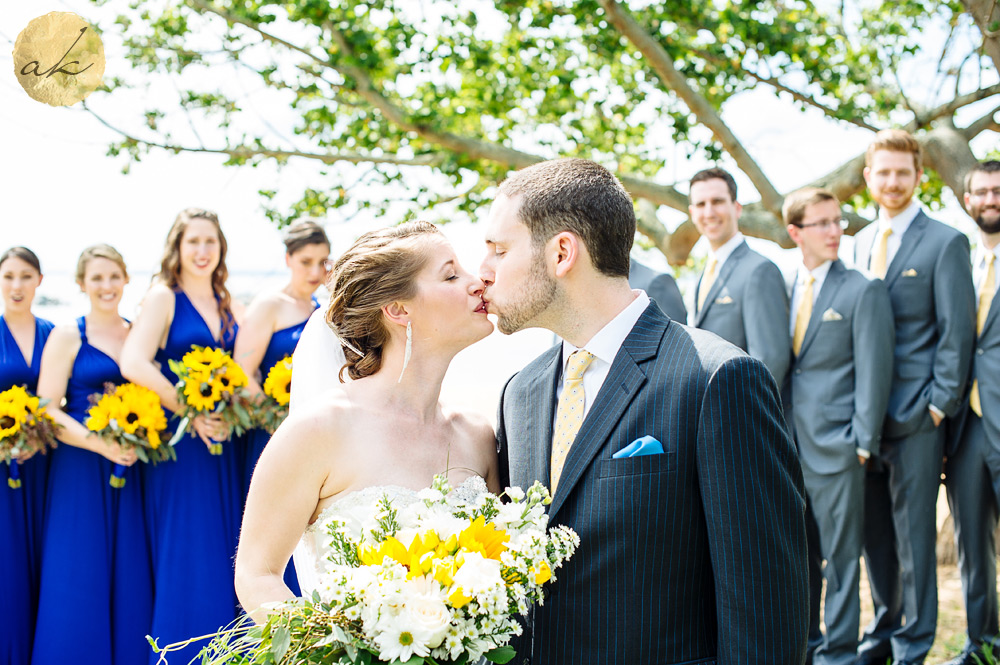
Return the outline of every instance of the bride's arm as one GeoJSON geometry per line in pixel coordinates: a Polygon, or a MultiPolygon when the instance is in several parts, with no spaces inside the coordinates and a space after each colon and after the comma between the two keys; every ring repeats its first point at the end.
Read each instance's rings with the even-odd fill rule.
{"type": "Polygon", "coordinates": [[[276,432],[264,450],[254,472],[245,509],[235,566],[235,582],[237,595],[241,604],[256,621],[261,622],[267,612],[259,610],[262,604],[288,600],[294,596],[282,579],[285,567],[315,510],[327,479],[334,428],[328,416],[311,409],[289,417],[276,432]]]}

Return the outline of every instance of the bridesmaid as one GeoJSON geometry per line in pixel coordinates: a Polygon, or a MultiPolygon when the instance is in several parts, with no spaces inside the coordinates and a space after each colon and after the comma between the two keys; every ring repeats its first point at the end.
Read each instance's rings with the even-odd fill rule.
{"type": "Polygon", "coordinates": [[[90,301],[90,313],[76,320],[76,324],[55,328],[44,351],[39,382],[39,396],[50,400],[49,411],[60,427],[59,448],[53,452],[47,494],[38,615],[32,661],[34,665],[62,664],[70,653],[84,654],[94,662],[126,665],[145,658],[149,648],[144,637],[149,631],[152,600],[151,566],[143,518],[141,480],[135,471],[127,471],[125,488],[113,489],[108,483],[114,464],[132,465],[136,460],[135,452],[123,450],[117,443],[97,437],[85,427],[92,395],[103,393],[106,384],[124,384],[118,362],[130,325],[117,311],[128,277],[124,260],[115,249],[102,243],[83,250],[77,265],[76,280],[90,301]],[[83,608],[72,621],[66,621],[67,608],[83,608]]]}
{"type": "MultiPolygon", "coordinates": [[[[261,386],[272,367],[285,357],[292,354],[308,319],[320,304],[313,293],[327,278],[330,245],[327,235],[315,221],[303,220],[290,226],[285,234],[286,264],[291,270],[290,281],[280,290],[260,294],[250,304],[236,341],[235,356],[249,378],[249,389],[252,395],[262,395],[261,386]]],[[[256,429],[249,433],[245,450],[241,498],[244,503],[255,465],[271,435],[266,430],[256,429]]],[[[289,564],[285,576],[286,583],[298,596],[299,590],[293,567],[289,564]]]]}
{"type": "MultiPolygon", "coordinates": [[[[38,566],[44,499],[49,456],[34,455],[31,459],[21,460],[18,468],[22,482],[20,489],[10,489],[7,484],[9,468],[0,462],[0,559],[0,570],[4,571],[0,607],[0,662],[15,665],[25,665],[30,662],[32,638],[35,621],[38,585],[38,566]]],[[[0,392],[16,385],[22,385],[32,392],[36,392],[42,351],[54,324],[31,314],[36,289],[43,280],[39,260],[31,250],[23,247],[13,247],[0,255],[0,294],[3,300],[3,313],[0,317],[0,392]]]]}
{"type": "MultiPolygon", "coordinates": [[[[193,419],[194,435],[185,435],[176,445],[177,461],[144,467],[148,528],[152,553],[155,594],[151,634],[162,646],[214,631],[232,621],[237,616],[232,563],[239,521],[239,480],[233,443],[227,444],[221,457],[208,452],[213,440],[225,440],[230,434],[218,418],[200,415],[193,419]]],[[[122,352],[122,373],[130,380],[156,391],[166,409],[176,412],[180,407],[174,387],[176,378],[167,361],[180,359],[195,345],[220,348],[231,352],[238,327],[226,283],[226,241],[215,213],[190,207],[179,214],[168,233],[161,265],[122,352]]],[[[192,660],[203,645],[195,644],[178,653],[177,662],[192,660]]],[[[158,656],[149,651],[149,663],[156,664],[158,656]]],[[[170,423],[172,431],[179,424],[176,417],[170,423]]]]}

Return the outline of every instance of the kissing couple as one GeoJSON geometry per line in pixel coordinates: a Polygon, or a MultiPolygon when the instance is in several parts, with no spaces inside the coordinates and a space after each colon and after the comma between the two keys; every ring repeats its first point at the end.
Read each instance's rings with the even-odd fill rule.
{"type": "Polygon", "coordinates": [[[628,285],[629,257],[637,228],[632,199],[614,175],[589,160],[560,158],[517,171],[501,184],[486,225],[486,254],[477,277],[464,270],[443,234],[431,223],[410,223],[362,235],[336,263],[330,277],[331,300],[322,316],[337,338],[304,334],[294,355],[293,412],[268,443],[252,478],[236,563],[236,590],[243,607],[262,617],[261,606],[293,597],[281,578],[291,556],[304,594],[312,593],[329,539],[313,527],[329,514],[360,521],[371,520],[377,496],[412,497],[446,469],[457,492],[475,493],[541,482],[551,489],[550,523],[567,525],[579,533],[581,545],[515,642],[516,662],[542,665],[645,664],[799,664],[805,659],[808,610],[803,480],[797,456],[786,430],[777,388],[766,367],[721,338],[668,319],[648,296],[628,285]],[[564,339],[512,376],[502,391],[496,431],[480,417],[450,410],[439,402],[441,383],[455,354],[493,332],[489,312],[505,335],[530,327],[544,327],[564,339]]]}

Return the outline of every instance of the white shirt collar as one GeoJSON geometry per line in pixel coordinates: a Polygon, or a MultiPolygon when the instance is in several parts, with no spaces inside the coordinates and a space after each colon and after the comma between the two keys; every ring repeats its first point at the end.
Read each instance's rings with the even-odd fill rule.
{"type": "MultiPolygon", "coordinates": [[[[973,264],[977,269],[984,265],[989,254],[993,254],[994,258],[1000,258],[999,250],[1000,252],[1000,245],[990,250],[981,240],[977,247],[975,255],[974,264],[973,264]]],[[[998,264],[996,269],[1000,269],[1000,264],[998,264]]]]}
{"type": "Polygon", "coordinates": [[[738,246],[743,243],[745,239],[742,233],[738,231],[735,235],[716,251],[709,248],[709,258],[714,257],[717,262],[717,270],[721,267],[738,246]]]}
{"type": "MultiPolygon", "coordinates": [[[[650,302],[648,295],[642,290],[633,290],[635,299],[591,338],[583,347],[598,359],[610,365],[613,361],[623,343],[650,302]]],[[[569,356],[579,348],[564,340],[563,343],[562,366],[564,370],[569,356]]]]}
{"type": "Polygon", "coordinates": [[[879,230],[883,231],[887,226],[891,226],[894,235],[898,237],[902,236],[919,213],[921,209],[919,204],[914,198],[904,210],[894,217],[889,217],[884,208],[880,208],[879,213],[879,230]]]}
{"type": "Polygon", "coordinates": [[[800,264],[797,278],[798,284],[803,285],[805,284],[806,275],[812,275],[815,281],[815,283],[820,284],[824,281],[832,266],[833,260],[829,260],[810,271],[802,264],[800,264]]]}

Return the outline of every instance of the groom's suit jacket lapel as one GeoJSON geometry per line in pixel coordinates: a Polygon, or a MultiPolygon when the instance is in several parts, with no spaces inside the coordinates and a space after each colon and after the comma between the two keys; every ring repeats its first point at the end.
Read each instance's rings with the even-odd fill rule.
{"type": "MultiPolygon", "coordinates": [[[[651,303],[640,317],[618,351],[607,376],[591,407],[569,452],[549,512],[551,518],[555,516],[628,409],[634,398],[646,381],[646,375],[641,365],[655,356],[665,329],[670,321],[659,312],[655,303],[651,303]]],[[[546,466],[548,470],[551,445],[551,417],[545,428],[537,426],[536,430],[546,429],[549,438],[542,442],[546,466]]],[[[554,388],[560,367],[557,362],[554,369],[556,376],[551,376],[547,383],[553,390],[550,402],[555,409],[554,388]]]]}

